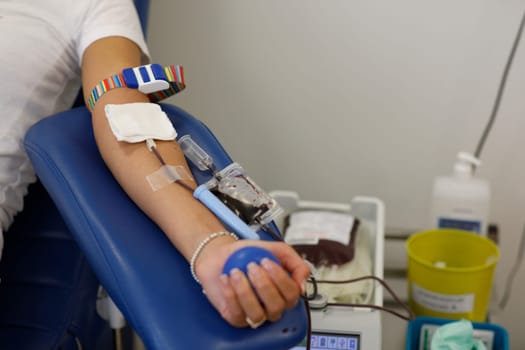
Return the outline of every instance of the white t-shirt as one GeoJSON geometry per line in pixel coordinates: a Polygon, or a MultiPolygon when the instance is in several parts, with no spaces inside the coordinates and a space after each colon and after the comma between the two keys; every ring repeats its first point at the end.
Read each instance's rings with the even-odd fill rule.
{"type": "Polygon", "coordinates": [[[24,196],[30,183],[35,181],[35,176],[23,146],[23,137],[30,126],[44,117],[68,109],[74,101],[80,88],[80,68],[83,52],[95,40],[110,36],[119,36],[129,38],[141,48],[145,60],[149,56],[136,11],[132,0],[0,0],[0,255],[3,244],[1,230],[5,232],[13,220],[14,215],[22,209],[24,196]]]}

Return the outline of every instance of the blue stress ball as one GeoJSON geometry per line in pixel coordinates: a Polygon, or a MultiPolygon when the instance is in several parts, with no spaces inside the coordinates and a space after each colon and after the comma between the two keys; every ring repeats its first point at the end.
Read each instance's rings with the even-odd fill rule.
{"type": "Polygon", "coordinates": [[[235,268],[240,269],[243,273],[247,274],[247,267],[249,263],[254,262],[258,264],[265,258],[268,258],[273,261],[280,265],[281,265],[278,259],[269,251],[263,248],[253,246],[242,248],[234,252],[227,260],[225,264],[222,272],[228,275],[235,268]]]}

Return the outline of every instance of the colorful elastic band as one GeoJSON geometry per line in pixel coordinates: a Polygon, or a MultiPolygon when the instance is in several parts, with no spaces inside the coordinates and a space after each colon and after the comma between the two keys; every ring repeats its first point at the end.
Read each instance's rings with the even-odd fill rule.
{"type": "Polygon", "coordinates": [[[116,88],[126,87],[136,89],[148,95],[151,102],[157,102],[162,100],[177,93],[185,88],[183,67],[180,65],[172,65],[163,67],[158,64],[151,64],[138,67],[124,69],[121,74],[117,74],[105,79],[96,85],[92,91],[88,99],[88,106],[92,111],[96,103],[104,93],[116,88]]]}

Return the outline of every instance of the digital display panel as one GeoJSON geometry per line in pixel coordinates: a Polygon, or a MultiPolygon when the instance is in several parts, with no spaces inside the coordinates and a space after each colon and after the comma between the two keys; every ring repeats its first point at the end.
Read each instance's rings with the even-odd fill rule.
{"type": "MultiPolygon", "coordinates": [[[[322,350],[331,349],[342,350],[340,349],[349,350],[360,350],[360,336],[358,335],[337,333],[329,333],[313,332],[311,338],[311,350],[322,350]]],[[[306,339],[295,347],[289,350],[306,350],[306,339]]]]}

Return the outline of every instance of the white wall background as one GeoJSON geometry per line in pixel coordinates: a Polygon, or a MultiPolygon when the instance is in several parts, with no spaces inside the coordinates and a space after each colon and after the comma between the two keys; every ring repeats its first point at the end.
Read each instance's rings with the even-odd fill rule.
{"type": "MultiPolygon", "coordinates": [[[[421,229],[427,226],[432,181],[435,176],[450,173],[457,152],[463,150],[473,152],[490,114],[499,81],[525,6],[525,0],[323,0],[190,0],[152,0],[148,38],[154,61],[163,64],[183,64],[186,72],[187,90],[169,100],[206,122],[230,153],[264,189],[296,189],[304,199],[347,202],[355,195],[377,196],[386,203],[387,227],[421,229]]],[[[491,181],[493,194],[491,220],[499,224],[502,236],[498,283],[502,285],[515,257],[525,217],[525,38],[517,53],[499,115],[482,155],[483,164],[477,174],[491,181]]],[[[519,299],[525,291],[525,267],[520,270],[509,305],[497,320],[510,331],[512,349],[525,348],[525,336],[521,322],[525,306],[519,299]]]]}

